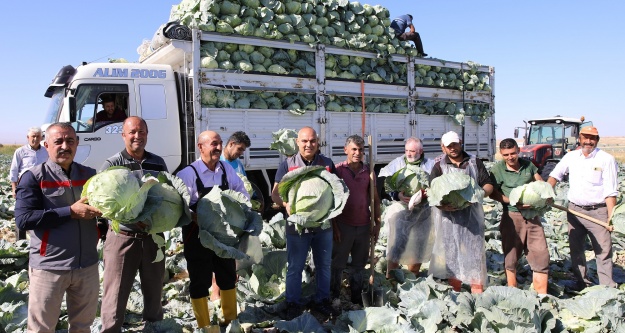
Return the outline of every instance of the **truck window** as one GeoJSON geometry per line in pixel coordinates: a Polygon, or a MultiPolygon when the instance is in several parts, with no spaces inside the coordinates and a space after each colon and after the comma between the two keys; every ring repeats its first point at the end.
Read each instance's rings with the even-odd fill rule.
{"type": "Polygon", "coordinates": [[[70,110],[70,121],[77,132],[92,132],[108,124],[122,121],[127,117],[128,103],[128,89],[127,85],[106,85],[84,84],[77,87],[75,96],[76,104],[75,110],[70,110]],[[105,104],[114,104],[113,114],[107,115],[105,104]]]}
{"type": "Polygon", "coordinates": [[[147,120],[154,119],[163,119],[167,118],[167,114],[165,93],[165,89],[163,85],[151,84],[143,84],[139,85],[141,109],[141,117],[147,120]]]}

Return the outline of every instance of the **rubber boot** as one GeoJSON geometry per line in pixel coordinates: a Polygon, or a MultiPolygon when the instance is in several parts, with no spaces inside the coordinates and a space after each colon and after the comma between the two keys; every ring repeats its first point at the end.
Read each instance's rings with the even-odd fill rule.
{"type": "Polygon", "coordinates": [[[364,278],[363,280],[364,271],[360,270],[354,270],[350,275],[350,299],[353,304],[358,304],[363,306],[362,295],[364,278]]]}
{"type": "Polygon", "coordinates": [[[331,295],[332,299],[337,299],[340,297],[340,293],[342,284],[342,280],[343,270],[341,269],[332,268],[331,271],[331,280],[330,284],[331,288],[331,295]]]}
{"type": "Polygon", "coordinates": [[[448,283],[452,286],[453,290],[457,292],[461,291],[462,283],[462,281],[455,278],[448,278],[448,283]]]}
{"type": "Polygon", "coordinates": [[[237,319],[237,305],[236,292],[236,288],[226,290],[221,290],[220,295],[221,293],[221,306],[224,320],[221,324],[225,326],[229,324],[233,320],[237,319]]]}
{"type": "Polygon", "coordinates": [[[517,287],[516,272],[517,271],[505,270],[506,274],[507,282],[507,286],[512,287],[517,287]]]}
{"type": "Polygon", "coordinates": [[[204,328],[210,326],[210,314],[208,306],[208,297],[201,297],[203,298],[191,299],[192,308],[199,328],[204,328]]]}
{"type": "Polygon", "coordinates": [[[547,294],[548,282],[548,274],[546,273],[541,273],[533,272],[533,286],[535,291],[539,294],[547,294]]]}

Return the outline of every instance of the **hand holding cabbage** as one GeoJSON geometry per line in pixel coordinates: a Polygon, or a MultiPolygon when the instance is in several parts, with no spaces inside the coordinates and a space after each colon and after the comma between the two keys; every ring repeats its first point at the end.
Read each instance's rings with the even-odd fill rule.
{"type": "MultiPolygon", "coordinates": [[[[167,172],[160,172],[156,177],[146,174],[140,179],[127,168],[122,166],[115,166],[97,174],[89,179],[83,188],[82,196],[87,197],[90,205],[102,211],[102,216],[110,220],[110,226],[115,232],[119,232],[119,224],[139,224],[144,231],[150,234],[159,248],[165,245],[165,239],[157,234],[191,223],[191,217],[188,207],[190,197],[184,183],[177,177],[167,172]]],[[[163,256],[162,252],[158,252],[156,261],[160,261],[163,256]]]]}
{"type": "Polygon", "coordinates": [[[430,206],[437,206],[443,210],[450,211],[461,210],[469,206],[474,203],[481,203],[484,196],[484,191],[471,176],[461,172],[451,172],[440,176],[433,179],[427,192],[430,206]]]}
{"type": "Polygon", "coordinates": [[[324,229],[330,228],[330,220],[341,213],[346,203],[349,194],[349,190],[343,181],[335,175],[329,172],[322,166],[307,166],[296,169],[285,174],[278,186],[280,196],[284,202],[288,203],[288,212],[290,215],[287,219],[288,222],[294,224],[300,234],[305,228],[311,228],[320,227],[324,229]]]}
{"type": "Polygon", "coordinates": [[[551,209],[550,202],[552,202],[555,197],[555,193],[552,187],[549,183],[542,181],[535,181],[512,189],[509,197],[510,205],[516,206],[521,205],[519,210],[525,219],[530,219],[543,214],[551,209]]]}

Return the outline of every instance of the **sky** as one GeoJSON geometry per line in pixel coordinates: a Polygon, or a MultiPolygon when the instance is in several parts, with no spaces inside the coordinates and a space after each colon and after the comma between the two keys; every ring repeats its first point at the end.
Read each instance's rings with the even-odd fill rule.
{"type": "MultiPolygon", "coordinates": [[[[423,41],[425,51],[430,56],[451,61],[472,61],[495,68],[495,115],[497,140],[511,137],[515,127],[522,126],[524,120],[553,116],[580,117],[593,121],[602,136],[625,136],[623,128],[625,85],[625,19],[625,1],[534,0],[524,1],[475,0],[471,1],[433,1],[379,0],[360,3],[380,4],[388,8],[392,17],[407,13],[413,14],[415,26],[423,41]]],[[[0,62],[3,66],[0,84],[0,125],[0,144],[25,144],[27,128],[41,125],[49,102],[43,95],[48,85],[61,67],[68,64],[76,67],[82,62],[105,62],[110,58],[124,58],[131,62],[138,61],[137,47],[145,40],[150,40],[160,25],[167,22],[171,8],[181,1],[155,0],[111,0],[104,2],[77,0],[58,1],[5,2],[0,17],[5,26],[0,49],[0,62]]]]}

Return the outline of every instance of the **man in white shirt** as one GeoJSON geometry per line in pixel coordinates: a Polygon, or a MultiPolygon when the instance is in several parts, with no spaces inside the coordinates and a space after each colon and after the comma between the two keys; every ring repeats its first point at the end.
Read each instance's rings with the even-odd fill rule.
{"type": "MultiPolygon", "coordinates": [[[[46,162],[48,158],[48,151],[41,146],[42,136],[42,130],[38,127],[31,127],[27,134],[28,144],[25,145],[17,149],[14,154],[10,169],[10,180],[12,188],[13,197],[16,198],[16,188],[20,178],[23,173],[32,167],[46,162]]],[[[26,233],[16,227],[17,239],[26,239],[26,233]]]]}
{"type": "MultiPolygon", "coordinates": [[[[597,148],[599,140],[599,134],[597,128],[591,126],[580,129],[580,140],[581,148],[566,154],[550,174],[548,181],[553,187],[568,171],[569,175],[569,189],[568,193],[569,209],[579,211],[589,216],[600,220],[609,221],[611,216],[612,210],[616,203],[616,197],[618,193],[617,164],[613,156],[597,148]]],[[[587,272],[585,252],[586,236],[590,237],[596,258],[597,271],[600,284],[612,287],[617,287],[612,277],[613,266],[612,261],[612,244],[610,232],[603,227],[590,221],[567,212],[569,242],[573,272],[578,283],[571,289],[582,290],[590,283],[587,277],[587,272]]]]}

